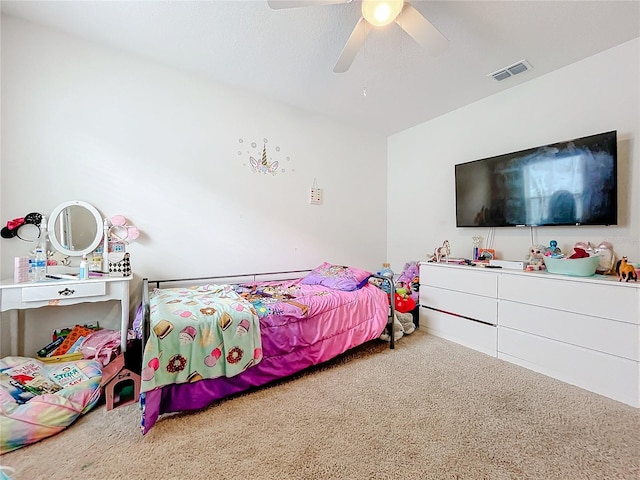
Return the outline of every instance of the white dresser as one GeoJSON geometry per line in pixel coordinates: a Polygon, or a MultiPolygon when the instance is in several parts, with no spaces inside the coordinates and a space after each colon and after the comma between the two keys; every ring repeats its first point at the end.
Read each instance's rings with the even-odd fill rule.
{"type": "Polygon", "coordinates": [[[640,283],[621,283],[613,276],[572,277],[541,272],[530,272],[433,263],[420,263],[420,324],[430,333],[634,406],[640,408],[640,283]]]}

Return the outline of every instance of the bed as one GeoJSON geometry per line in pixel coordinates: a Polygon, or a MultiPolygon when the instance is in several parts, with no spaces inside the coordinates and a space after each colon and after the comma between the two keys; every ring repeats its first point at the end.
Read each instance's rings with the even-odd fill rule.
{"type": "MultiPolygon", "coordinates": [[[[352,348],[379,337],[384,330],[391,328],[393,316],[393,283],[388,278],[350,267],[337,266],[326,262],[313,270],[214,277],[152,281],[143,278],[143,300],[140,315],[133,327],[140,332],[143,343],[141,381],[142,434],[148,433],[162,414],[202,409],[217,400],[272,382],[328,360],[352,348]]],[[[390,348],[394,347],[392,334],[390,348]]]]}

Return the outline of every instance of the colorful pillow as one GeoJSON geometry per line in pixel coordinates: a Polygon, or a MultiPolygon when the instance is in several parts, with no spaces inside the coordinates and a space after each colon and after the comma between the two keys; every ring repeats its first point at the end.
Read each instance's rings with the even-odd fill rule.
{"type": "Polygon", "coordinates": [[[371,273],[366,271],[351,267],[336,265],[325,262],[317,267],[301,280],[301,284],[314,285],[320,285],[339,290],[348,291],[352,291],[360,288],[365,285],[371,273]]]}

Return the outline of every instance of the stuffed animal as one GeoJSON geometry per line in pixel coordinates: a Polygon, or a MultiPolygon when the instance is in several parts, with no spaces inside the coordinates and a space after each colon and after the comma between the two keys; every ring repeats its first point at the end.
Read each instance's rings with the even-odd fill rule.
{"type": "MultiPolygon", "coordinates": [[[[394,316],[393,328],[394,336],[394,341],[400,340],[404,334],[404,329],[397,316],[394,316]]],[[[379,337],[382,341],[390,341],[390,336],[386,327],[379,337]]]]}
{"type": "Polygon", "coordinates": [[[403,270],[396,282],[396,292],[405,298],[409,297],[417,304],[419,300],[419,267],[418,262],[414,261],[405,263],[403,270]]]}
{"type": "Polygon", "coordinates": [[[405,297],[396,292],[395,297],[395,310],[398,312],[406,313],[410,312],[416,308],[416,302],[411,298],[407,296],[405,297]]]}
{"type": "Polygon", "coordinates": [[[528,270],[544,270],[545,268],[544,260],[545,246],[541,245],[532,245],[530,248],[525,260],[528,264],[526,268],[528,270]]]}
{"type": "Polygon", "coordinates": [[[409,335],[415,331],[415,325],[413,321],[413,315],[410,313],[395,312],[396,317],[402,326],[404,335],[409,335]]]}
{"type": "MultiPolygon", "coordinates": [[[[413,315],[409,313],[404,313],[395,311],[393,326],[394,336],[394,341],[397,341],[405,335],[409,335],[415,331],[415,326],[413,322],[413,315]]],[[[384,341],[390,341],[390,337],[386,329],[385,329],[379,338],[384,341]]]]}

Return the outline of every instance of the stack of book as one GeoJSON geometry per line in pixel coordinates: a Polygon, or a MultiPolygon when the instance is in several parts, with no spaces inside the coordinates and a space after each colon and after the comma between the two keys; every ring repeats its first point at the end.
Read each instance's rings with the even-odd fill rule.
{"type": "Polygon", "coordinates": [[[44,362],[52,362],[69,361],[81,359],[82,355],[80,351],[80,346],[88,335],[99,329],[97,322],[84,325],[76,325],[72,327],[66,327],[62,329],[54,330],[51,342],[37,352],[38,359],[44,362]]]}
{"type": "Polygon", "coordinates": [[[48,366],[36,359],[29,359],[19,365],[0,371],[0,400],[9,395],[17,404],[24,404],[36,396],[46,394],[53,394],[66,387],[75,385],[89,379],[75,363],[66,363],[58,365],[48,366]]]}

